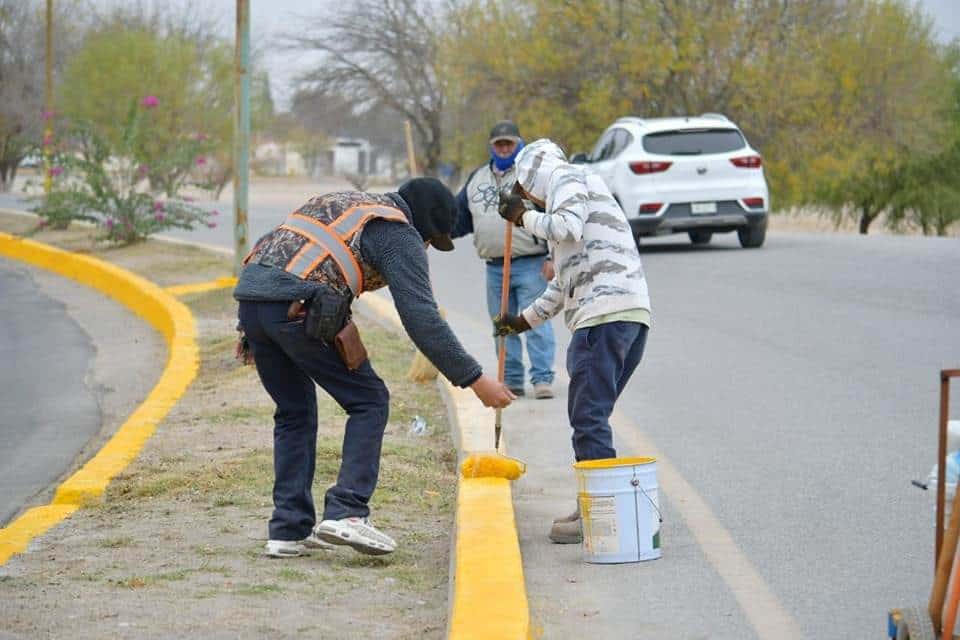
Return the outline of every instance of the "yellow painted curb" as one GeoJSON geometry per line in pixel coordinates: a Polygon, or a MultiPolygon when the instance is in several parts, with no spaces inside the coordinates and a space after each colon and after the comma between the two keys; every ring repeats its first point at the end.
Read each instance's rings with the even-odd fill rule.
{"type": "Polygon", "coordinates": [[[175,296],[181,296],[189,294],[206,292],[213,290],[236,286],[237,282],[237,277],[224,277],[208,282],[188,284],[166,287],[165,291],[175,296]]]}
{"type": "MultiPolygon", "coordinates": [[[[452,640],[527,640],[532,632],[510,484],[508,480],[493,478],[461,479],[458,484],[454,556],[452,564],[453,580],[448,629],[448,637],[452,640]]],[[[461,452],[493,450],[493,415],[468,391],[455,387],[441,377],[441,388],[454,422],[454,437],[461,452]]],[[[367,309],[398,330],[402,328],[394,307],[382,297],[368,294],[358,299],[367,309]]]]}
{"type": "Polygon", "coordinates": [[[29,510],[0,531],[0,566],[12,556],[26,549],[29,542],[68,516],[80,506],[100,498],[108,483],[138,455],[146,441],[196,376],[199,364],[195,322],[189,309],[158,286],[141,277],[99,259],[69,252],[47,245],[0,232],[0,255],[45,269],[93,288],[114,299],[141,317],[163,335],[169,346],[168,360],[159,380],[145,401],[137,407],[127,420],[96,455],[58,487],[51,504],[29,510]]]}

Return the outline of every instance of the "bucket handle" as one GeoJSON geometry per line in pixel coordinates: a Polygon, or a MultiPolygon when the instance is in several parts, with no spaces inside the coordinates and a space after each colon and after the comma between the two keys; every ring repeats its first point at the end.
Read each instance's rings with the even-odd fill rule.
{"type": "Polygon", "coordinates": [[[641,485],[639,480],[635,475],[631,481],[631,485],[640,490],[650,503],[658,515],[658,521],[662,524],[663,520],[661,511],[656,504],[641,485]]]}

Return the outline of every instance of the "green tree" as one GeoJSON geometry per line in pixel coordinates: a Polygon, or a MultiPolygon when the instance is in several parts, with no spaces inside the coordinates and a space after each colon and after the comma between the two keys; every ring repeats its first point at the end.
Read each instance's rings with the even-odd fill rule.
{"type": "Polygon", "coordinates": [[[902,185],[892,202],[889,218],[890,224],[895,230],[908,223],[920,228],[924,235],[946,235],[950,227],[960,219],[960,42],[954,42],[945,53],[946,63],[951,72],[951,99],[942,116],[947,123],[944,133],[945,146],[940,152],[930,155],[912,154],[902,168],[902,185]]]}
{"type": "MultiPolygon", "coordinates": [[[[170,156],[174,147],[190,136],[201,138],[222,158],[230,158],[232,133],[232,50],[226,42],[200,44],[185,36],[156,31],[141,25],[129,25],[119,19],[99,27],[88,35],[83,47],[68,65],[60,89],[62,111],[74,122],[91,124],[114,148],[120,146],[127,109],[131,98],[152,95],[162,101],[165,107],[158,115],[158,137],[142,141],[147,177],[153,187],[172,196],[190,177],[193,167],[177,165],[167,166],[151,160],[170,156]]],[[[196,166],[203,167],[209,159],[198,156],[196,166]]]]}
{"type": "Polygon", "coordinates": [[[550,137],[572,152],[586,150],[601,131],[619,116],[659,117],[721,112],[734,119],[764,156],[764,167],[774,197],[780,205],[815,202],[833,205],[838,220],[852,214],[864,230],[891,205],[905,178],[900,163],[909,156],[935,154],[944,141],[940,117],[946,71],[926,19],[906,0],[648,0],[640,3],[617,0],[460,0],[447,17],[439,58],[448,106],[446,144],[459,164],[479,162],[485,154],[481,141],[491,121],[505,116],[515,118],[528,137],[550,137]]]}
{"type": "Polygon", "coordinates": [[[866,234],[874,221],[893,206],[899,192],[904,188],[910,158],[936,154],[943,148],[943,116],[949,93],[942,90],[948,81],[947,70],[932,37],[930,24],[919,12],[896,0],[864,1],[847,5],[847,19],[857,27],[844,38],[835,39],[822,57],[824,89],[817,93],[816,102],[821,117],[819,150],[811,162],[818,186],[811,192],[814,199],[834,206],[834,216],[838,223],[846,216],[854,216],[861,234],[866,234]]]}

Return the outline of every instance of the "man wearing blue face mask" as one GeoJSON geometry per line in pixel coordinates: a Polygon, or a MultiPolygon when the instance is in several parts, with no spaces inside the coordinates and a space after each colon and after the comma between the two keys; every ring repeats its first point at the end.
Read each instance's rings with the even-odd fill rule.
{"type": "MultiPolygon", "coordinates": [[[[488,139],[490,160],[472,172],[457,197],[458,214],[452,237],[456,238],[472,233],[478,256],[486,262],[486,291],[488,311],[491,318],[500,314],[504,249],[504,224],[497,210],[500,190],[512,187],[515,182],[514,160],[524,145],[517,125],[508,119],[494,125],[488,139]]],[[[510,313],[515,314],[525,308],[542,294],[554,273],[546,242],[522,229],[514,228],[512,242],[509,305],[510,313]]],[[[555,338],[551,324],[547,322],[524,334],[530,365],[530,379],[536,399],[553,398],[555,338]]],[[[525,379],[520,336],[506,336],[505,383],[516,396],[523,396],[525,379]]]]}

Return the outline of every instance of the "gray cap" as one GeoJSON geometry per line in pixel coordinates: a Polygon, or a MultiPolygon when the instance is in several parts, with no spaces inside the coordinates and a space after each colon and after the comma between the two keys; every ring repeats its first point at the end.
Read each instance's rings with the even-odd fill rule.
{"type": "Polygon", "coordinates": [[[508,140],[518,142],[522,139],[517,125],[512,120],[503,120],[494,125],[490,132],[489,143],[492,144],[499,140],[508,140]]]}

